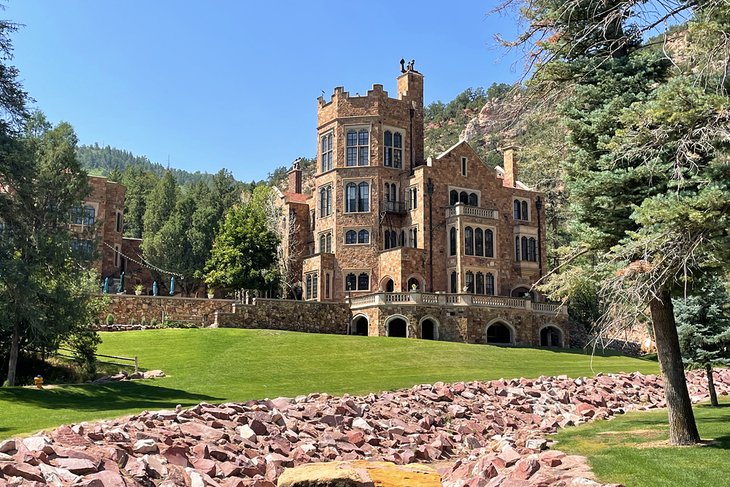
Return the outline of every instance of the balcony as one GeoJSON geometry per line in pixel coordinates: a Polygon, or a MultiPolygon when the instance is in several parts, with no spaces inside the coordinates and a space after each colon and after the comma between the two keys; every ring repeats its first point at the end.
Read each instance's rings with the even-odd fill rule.
{"type": "Polygon", "coordinates": [[[493,209],[489,209],[466,205],[462,203],[457,203],[456,205],[445,208],[445,216],[447,219],[451,217],[466,216],[489,219],[498,219],[498,211],[493,209]]]}
{"type": "Polygon", "coordinates": [[[466,306],[494,308],[503,308],[523,310],[537,313],[558,314],[567,316],[567,307],[555,303],[533,302],[528,299],[500,296],[468,294],[405,292],[379,292],[363,296],[352,297],[350,301],[351,309],[356,310],[375,306],[402,305],[421,305],[451,307],[466,306]]]}
{"type": "Polygon", "coordinates": [[[401,201],[390,201],[386,200],[381,202],[381,211],[398,214],[405,214],[406,210],[405,202],[401,201]]]}

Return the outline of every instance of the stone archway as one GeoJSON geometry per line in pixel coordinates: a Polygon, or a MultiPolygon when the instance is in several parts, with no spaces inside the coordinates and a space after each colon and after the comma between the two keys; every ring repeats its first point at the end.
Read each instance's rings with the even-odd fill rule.
{"type": "Polygon", "coordinates": [[[364,336],[368,336],[369,322],[368,318],[364,315],[358,315],[353,318],[351,325],[351,334],[354,335],[364,336]]]}
{"type": "Polygon", "coordinates": [[[430,317],[425,317],[427,318],[422,319],[420,324],[421,332],[421,338],[427,340],[438,340],[438,322],[434,319],[430,317]]]}
{"type": "Polygon", "coordinates": [[[535,294],[529,290],[531,289],[527,286],[520,286],[513,289],[510,293],[511,297],[524,298],[529,298],[533,300],[535,294]]]}
{"type": "Polygon", "coordinates": [[[381,280],[380,286],[380,290],[386,292],[394,292],[394,282],[393,280],[389,275],[381,280]]]}
{"type": "Polygon", "coordinates": [[[514,344],[515,336],[513,327],[506,322],[501,320],[494,320],[487,325],[486,332],[486,342],[490,344],[507,345],[514,344]]]}
{"type": "Polygon", "coordinates": [[[563,333],[560,329],[552,325],[548,325],[541,328],[540,333],[540,346],[545,347],[563,347],[563,333]]]}
{"type": "Polygon", "coordinates": [[[395,315],[387,319],[385,325],[386,331],[386,335],[390,337],[400,337],[404,338],[408,336],[408,323],[406,318],[399,315],[395,315]]]}

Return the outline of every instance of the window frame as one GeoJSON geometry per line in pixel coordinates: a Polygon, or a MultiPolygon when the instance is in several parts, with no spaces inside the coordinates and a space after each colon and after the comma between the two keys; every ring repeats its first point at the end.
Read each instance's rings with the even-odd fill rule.
{"type": "Polygon", "coordinates": [[[360,179],[356,180],[343,180],[345,197],[345,213],[368,213],[371,211],[372,203],[371,199],[372,183],[370,179],[364,180],[360,179]],[[351,196],[350,192],[351,188],[354,192],[351,196]],[[362,188],[366,188],[365,192],[362,188]],[[354,199],[350,197],[354,195],[354,199]]]}
{"type": "Polygon", "coordinates": [[[371,129],[369,126],[348,126],[344,128],[345,134],[345,167],[361,167],[370,166],[371,129]],[[350,134],[355,133],[355,144],[351,144],[350,134]],[[367,142],[362,142],[362,136],[364,132],[367,136],[367,142]],[[355,161],[351,161],[351,150],[354,150],[355,161]],[[365,154],[365,160],[362,164],[362,154],[365,154]]]}
{"type": "Polygon", "coordinates": [[[333,170],[334,140],[334,130],[331,129],[321,134],[320,139],[320,172],[323,173],[333,170]],[[325,141],[328,147],[325,150],[325,141]]]}
{"type": "Polygon", "coordinates": [[[405,130],[392,127],[384,127],[383,136],[383,166],[396,169],[402,169],[403,165],[403,142],[405,138],[405,130]],[[400,146],[396,145],[396,136],[400,137],[400,146]],[[388,143],[387,137],[390,133],[390,143],[388,143]],[[399,153],[399,157],[395,156],[399,153]]]}
{"type": "Polygon", "coordinates": [[[326,218],[332,214],[333,200],[333,195],[332,184],[328,183],[320,186],[319,193],[319,208],[320,218],[326,218]]]}
{"type": "Polygon", "coordinates": [[[365,269],[343,269],[344,280],[343,278],[344,288],[345,292],[359,292],[370,291],[372,278],[371,280],[370,270],[365,269]],[[348,289],[348,285],[351,275],[354,279],[355,286],[351,289],[348,289]],[[363,276],[366,276],[367,282],[367,288],[361,286],[363,278],[363,276]]]}

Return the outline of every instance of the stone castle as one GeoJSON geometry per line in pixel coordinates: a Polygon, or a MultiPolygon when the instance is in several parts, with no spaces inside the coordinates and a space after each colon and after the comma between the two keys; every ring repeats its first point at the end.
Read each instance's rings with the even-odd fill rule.
{"type": "Polygon", "coordinates": [[[435,157],[424,158],[424,77],[409,63],[407,69],[402,63],[395,97],[391,97],[378,83],[364,96],[353,96],[338,86],[330,100],[318,99],[318,152],[312,192],[303,193],[302,170],[296,162],[289,173],[288,190],[280,194],[285,255],[293,280],[300,280],[304,300],[349,304],[353,314],[351,333],[455,340],[475,342],[567,346],[565,310],[545,301],[531,287],[543,275],[546,256],[542,195],[519,182],[514,148],[503,148],[504,168],[489,169],[465,140],[435,157]]]}

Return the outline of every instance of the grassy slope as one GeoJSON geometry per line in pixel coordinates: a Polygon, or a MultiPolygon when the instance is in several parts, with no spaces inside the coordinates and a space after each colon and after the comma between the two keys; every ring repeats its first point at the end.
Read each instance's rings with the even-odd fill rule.
{"type": "Polygon", "coordinates": [[[695,414],[702,439],[714,440],[705,446],[668,448],[665,444],[668,437],[667,415],[666,411],[630,413],[610,421],[603,421],[565,430],[558,435],[558,449],[587,456],[592,467],[599,479],[605,482],[621,483],[633,487],[689,487],[730,485],[730,400],[726,399],[718,409],[705,405],[695,407],[695,414]]]}
{"type": "Polygon", "coordinates": [[[237,401],[320,392],[359,394],[406,387],[419,383],[555,375],[584,376],[599,372],[639,371],[657,374],[658,368],[655,362],[616,356],[593,358],[582,353],[520,348],[503,348],[490,346],[379,337],[338,336],[255,330],[215,329],[157,330],[102,334],[103,342],[98,353],[140,357],[140,366],[148,370],[161,368],[170,376],[163,379],[117,383],[100,386],[68,386],[40,391],[20,388],[0,389],[0,438],[70,422],[118,416],[146,409],[159,409],[202,402],[237,401]]]}

